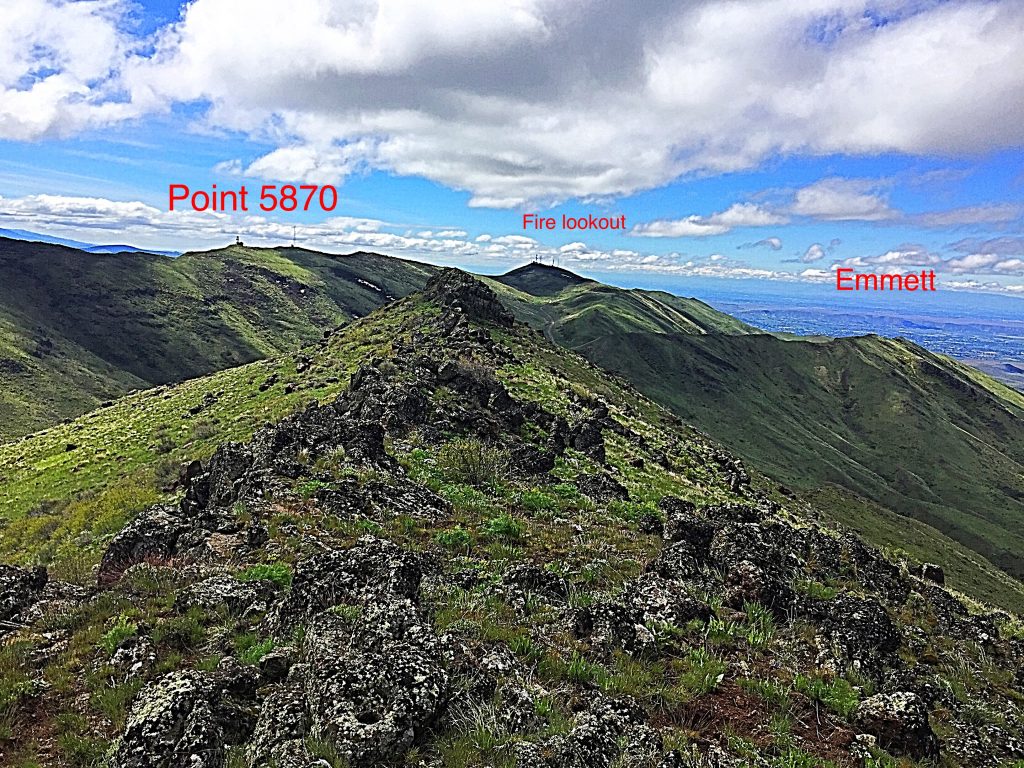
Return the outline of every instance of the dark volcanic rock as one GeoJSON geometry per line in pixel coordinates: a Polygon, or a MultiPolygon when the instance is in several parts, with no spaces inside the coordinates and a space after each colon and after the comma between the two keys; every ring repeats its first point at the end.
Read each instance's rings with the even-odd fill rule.
{"type": "Polygon", "coordinates": [[[140,562],[167,562],[177,553],[179,538],[193,527],[179,515],[175,507],[155,507],[140,515],[113,538],[102,556],[97,578],[102,587],[118,581],[127,568],[140,562]]]}
{"type": "Polygon", "coordinates": [[[602,420],[589,418],[581,421],[571,426],[566,437],[566,441],[568,446],[586,455],[603,465],[606,461],[606,449],[602,429],[602,420]]]}
{"type": "Polygon", "coordinates": [[[627,500],[629,496],[627,489],[607,473],[598,474],[582,474],[576,477],[576,484],[579,491],[596,501],[603,502],[614,500],[627,500]]]}
{"type": "Polygon", "coordinates": [[[350,550],[332,551],[314,556],[299,564],[295,572],[292,587],[286,599],[278,609],[277,624],[283,628],[289,628],[303,623],[332,606],[343,604],[364,606],[400,598],[415,599],[422,576],[420,559],[390,542],[370,536],[364,536],[350,550]]]}
{"type": "Polygon", "coordinates": [[[705,557],[718,526],[697,512],[695,505],[682,499],[666,496],[659,503],[659,507],[665,513],[664,537],[667,542],[686,541],[705,557]]]}
{"type": "Polygon", "coordinates": [[[511,327],[514,322],[513,314],[507,310],[492,290],[479,280],[460,270],[451,268],[441,270],[428,281],[423,293],[426,298],[436,301],[444,307],[460,307],[468,318],[502,327],[511,327]]]}
{"type": "Polygon", "coordinates": [[[170,673],[142,689],[131,706],[123,736],[112,746],[111,768],[178,768],[185,766],[200,768],[219,768],[223,766],[226,746],[240,743],[250,736],[255,720],[254,714],[257,678],[252,669],[229,663],[212,672],[184,671],[170,673]]]}
{"type": "Polygon", "coordinates": [[[440,643],[409,600],[370,606],[361,619],[354,623],[326,611],[310,625],[303,650],[307,668],[305,691],[312,738],[328,743],[353,766],[374,766],[403,753],[412,746],[438,717],[448,698],[449,676],[441,664],[440,643]]]}
{"type": "Polygon", "coordinates": [[[877,679],[883,669],[894,661],[895,653],[899,646],[899,634],[891,618],[883,606],[876,600],[869,598],[863,599],[848,595],[842,595],[819,605],[820,611],[817,617],[819,624],[819,644],[825,654],[831,656],[839,662],[839,671],[843,671],[848,664],[858,668],[862,673],[877,679]]]}

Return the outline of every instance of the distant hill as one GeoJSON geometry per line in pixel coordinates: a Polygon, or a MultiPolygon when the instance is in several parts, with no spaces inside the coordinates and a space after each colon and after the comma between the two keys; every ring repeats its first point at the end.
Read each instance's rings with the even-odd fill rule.
{"type": "Polygon", "coordinates": [[[233,247],[202,253],[189,253],[175,259],[144,253],[89,253],[63,246],[0,238],[0,439],[21,435],[77,415],[128,391],[179,381],[266,357],[321,337],[324,331],[365,315],[387,301],[422,287],[435,267],[367,253],[335,256],[294,248],[268,249],[233,247]]]}
{"type": "MultiPolygon", "coordinates": [[[[552,340],[629,379],[636,387],[806,498],[827,488],[850,494],[822,506],[837,519],[856,519],[891,547],[897,545],[889,511],[922,520],[916,552],[943,554],[950,546],[937,530],[1020,576],[1024,573],[1024,540],[1018,526],[1024,515],[1024,398],[971,368],[903,341],[877,338],[792,340],[766,334],[701,302],[660,292],[614,288],[551,267],[533,263],[486,281],[515,315],[552,340]]],[[[15,437],[74,416],[128,391],[193,378],[291,350],[424,285],[437,268],[369,253],[336,256],[295,248],[230,248],[169,258],[144,254],[92,255],[60,246],[0,239],[0,437],[15,437]]],[[[975,567],[962,556],[960,578],[975,567]]]]}
{"type": "Polygon", "coordinates": [[[1024,397],[963,365],[904,341],[870,337],[834,339],[824,342],[784,341],[769,335],[667,335],[637,333],[604,336],[579,350],[595,363],[625,376],[643,392],[718,439],[776,479],[801,489],[833,484],[929,524],[974,549],[1019,578],[1024,576],[1024,540],[1020,523],[1024,518],[1024,397]]]}
{"type": "MultiPolygon", "coordinates": [[[[501,295],[517,315],[603,368],[619,373],[645,394],[704,431],[772,477],[808,497],[832,488],[824,509],[846,524],[858,518],[866,530],[884,531],[886,544],[896,545],[885,509],[912,517],[972,549],[1019,578],[1024,576],[1024,539],[1019,521],[1024,520],[1024,396],[970,367],[906,341],[869,336],[854,338],[804,338],[763,333],[698,301],[647,291],[626,291],[591,282],[568,285],[559,293],[532,296],[508,289],[501,295]]],[[[948,545],[937,535],[931,537],[931,551],[944,552],[948,545]]],[[[528,270],[540,272],[551,268],[529,264],[528,270]]],[[[518,279],[520,286],[544,281],[518,279]]]]}
{"type": "Polygon", "coordinates": [[[566,270],[537,263],[532,263],[490,280],[490,284],[518,318],[544,330],[549,339],[575,350],[597,339],[623,332],[642,332],[695,334],[718,333],[733,334],[762,333],[758,329],[717,310],[696,299],[679,297],[665,292],[614,287],[580,277],[566,270]]]}
{"type": "MultiPolygon", "coordinates": [[[[66,246],[0,238],[0,440],[19,436],[75,416],[129,391],[184,380],[273,355],[319,338],[329,330],[421,288],[437,267],[367,252],[341,256],[290,247],[272,248],[231,247],[172,258],[143,252],[89,253],[66,246]]],[[[606,286],[557,268],[531,263],[500,278],[542,293],[540,298],[501,282],[492,282],[512,310],[565,346],[576,346],[607,334],[648,330],[668,333],[743,332],[756,330],[693,299],[683,299],[661,292],[633,291],[606,286]]]]}
{"type": "Polygon", "coordinates": [[[4,238],[71,247],[90,253],[118,253],[122,252],[141,253],[149,253],[170,256],[178,256],[178,252],[162,250],[144,249],[132,245],[116,244],[95,244],[38,233],[25,230],[0,228],[0,238],[4,238]]]}
{"type": "Polygon", "coordinates": [[[535,296],[550,296],[559,293],[567,287],[596,282],[562,268],[542,264],[538,262],[533,262],[512,270],[494,279],[503,284],[535,296]]]}

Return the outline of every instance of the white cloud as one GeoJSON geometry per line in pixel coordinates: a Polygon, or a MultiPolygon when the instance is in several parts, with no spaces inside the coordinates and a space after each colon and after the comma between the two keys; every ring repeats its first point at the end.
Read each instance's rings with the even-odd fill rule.
{"type": "Polygon", "coordinates": [[[808,268],[799,273],[799,276],[804,279],[818,281],[828,279],[830,279],[832,275],[831,271],[814,268],[808,268]]]}
{"type": "MultiPolygon", "coordinates": [[[[247,1],[241,14],[237,0],[196,0],[184,6],[182,21],[161,29],[153,40],[135,40],[122,21],[129,0],[7,0],[0,23],[0,138],[32,139],[167,110],[175,103],[206,103],[208,127],[240,131],[276,147],[261,157],[238,160],[230,169],[268,178],[334,183],[358,169],[373,168],[430,179],[471,193],[471,205],[506,207],[534,201],[633,193],[694,172],[727,172],[753,167],[774,154],[950,154],[1018,147],[1023,143],[1024,3],[975,0],[946,3],[889,0],[888,24],[871,24],[855,0],[651,2],[640,12],[627,0],[587,1],[572,12],[559,0],[363,0],[247,1]]],[[[888,214],[865,193],[842,204],[807,197],[800,205],[812,215],[880,219],[888,214]]],[[[680,224],[683,234],[701,236],[726,225],[698,221],[680,224]]]]}
{"type": "Polygon", "coordinates": [[[633,226],[632,234],[647,237],[702,237],[723,234],[740,227],[756,227],[783,224],[788,221],[785,217],[752,203],[736,203],[726,210],[706,217],[695,215],[675,220],[658,220],[633,226]]]}
{"type": "Polygon", "coordinates": [[[954,243],[950,246],[953,250],[965,253],[981,253],[1011,256],[1024,256],[1024,237],[1005,236],[991,239],[975,238],[967,238],[954,243]]]}
{"type": "Polygon", "coordinates": [[[857,179],[830,178],[824,179],[797,191],[791,209],[793,214],[834,221],[851,220],[877,221],[896,218],[899,214],[891,208],[879,192],[877,182],[857,179]]]}
{"type": "Polygon", "coordinates": [[[957,274],[991,274],[1024,275],[1024,258],[1016,257],[1008,257],[1000,254],[988,253],[976,253],[950,259],[944,263],[944,267],[957,274]]]}

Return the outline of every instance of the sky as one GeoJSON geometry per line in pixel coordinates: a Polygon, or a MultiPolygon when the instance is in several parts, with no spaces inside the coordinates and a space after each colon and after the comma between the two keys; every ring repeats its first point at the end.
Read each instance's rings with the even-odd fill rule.
{"type": "Polygon", "coordinates": [[[84,240],[177,251],[217,247],[241,237],[249,245],[297,244],[340,253],[362,249],[494,272],[537,257],[580,272],[669,281],[711,277],[807,284],[834,293],[836,269],[907,273],[935,269],[940,289],[1024,294],[1024,4],[1021,0],[648,0],[474,0],[193,0],[189,3],[116,0],[0,0],[0,226],[84,240]],[[199,190],[248,188],[254,198],[263,184],[331,184],[339,191],[336,209],[291,213],[169,211],[168,189],[173,183],[199,190]],[[625,217],[625,230],[609,232],[523,229],[523,214],[625,217]]]}

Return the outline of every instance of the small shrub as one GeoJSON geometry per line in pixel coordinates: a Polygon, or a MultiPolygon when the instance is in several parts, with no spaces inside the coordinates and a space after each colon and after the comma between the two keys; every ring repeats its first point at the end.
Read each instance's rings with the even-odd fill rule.
{"type": "Polygon", "coordinates": [[[794,688],[847,720],[856,708],[859,702],[859,697],[858,693],[849,682],[842,678],[836,678],[830,679],[798,675],[794,680],[794,688]]]}
{"type": "Polygon", "coordinates": [[[244,664],[251,665],[257,664],[261,659],[275,647],[275,641],[271,638],[261,639],[253,633],[246,633],[235,638],[235,646],[238,656],[239,661],[244,664]]]}
{"type": "Polygon", "coordinates": [[[455,482],[467,484],[476,487],[486,487],[494,484],[503,474],[508,462],[507,452],[487,444],[476,438],[461,438],[448,443],[439,451],[437,459],[438,466],[446,478],[455,482]]]}
{"type": "Polygon", "coordinates": [[[295,489],[303,499],[310,499],[319,491],[323,489],[327,489],[331,487],[329,483],[316,479],[310,479],[299,484],[295,489]]]}
{"type": "Polygon", "coordinates": [[[543,492],[535,489],[524,490],[520,495],[519,502],[523,508],[531,512],[549,512],[557,509],[558,505],[554,498],[543,492]]]}
{"type": "Polygon", "coordinates": [[[794,585],[796,591],[816,600],[829,600],[834,598],[838,595],[838,591],[834,588],[812,579],[803,579],[795,582],[794,585]]]}
{"type": "Polygon", "coordinates": [[[690,651],[686,659],[687,668],[679,675],[679,686],[684,693],[695,697],[704,695],[716,689],[723,679],[727,668],[727,664],[702,648],[698,648],[690,651]]]}

